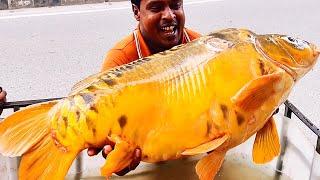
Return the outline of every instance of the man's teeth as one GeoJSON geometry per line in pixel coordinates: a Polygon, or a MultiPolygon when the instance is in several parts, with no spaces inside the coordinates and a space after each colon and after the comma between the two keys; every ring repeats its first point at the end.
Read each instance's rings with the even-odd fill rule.
{"type": "Polygon", "coordinates": [[[167,31],[173,31],[174,27],[175,26],[169,26],[161,28],[162,30],[167,31]]]}

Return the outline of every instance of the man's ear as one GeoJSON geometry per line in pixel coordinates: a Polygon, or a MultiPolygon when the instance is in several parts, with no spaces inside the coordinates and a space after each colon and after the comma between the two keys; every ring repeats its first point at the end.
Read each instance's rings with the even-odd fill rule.
{"type": "Polygon", "coordinates": [[[132,10],[134,14],[135,19],[138,21],[140,21],[140,12],[139,7],[136,6],[138,5],[132,4],[132,10]]]}

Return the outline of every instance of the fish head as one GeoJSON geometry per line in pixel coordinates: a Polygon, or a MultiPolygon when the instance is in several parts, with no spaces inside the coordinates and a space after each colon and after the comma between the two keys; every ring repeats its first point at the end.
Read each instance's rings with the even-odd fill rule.
{"type": "Polygon", "coordinates": [[[304,40],[285,35],[272,34],[268,35],[258,35],[255,40],[257,50],[259,51],[275,64],[281,68],[291,75],[295,81],[299,79],[313,67],[316,62],[318,57],[320,53],[320,49],[315,45],[304,40]]]}

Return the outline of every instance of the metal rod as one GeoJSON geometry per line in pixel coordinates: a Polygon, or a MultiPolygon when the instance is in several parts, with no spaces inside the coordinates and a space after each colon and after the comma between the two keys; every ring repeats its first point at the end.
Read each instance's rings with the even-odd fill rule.
{"type": "Polygon", "coordinates": [[[13,109],[15,113],[17,111],[20,110],[20,106],[14,106],[13,109]]]}
{"type": "Polygon", "coordinates": [[[289,106],[286,105],[285,107],[285,111],[284,116],[290,118],[291,120],[292,115],[292,111],[289,106]]]}
{"type": "Polygon", "coordinates": [[[320,153],[320,137],[318,136],[316,148],[316,151],[319,155],[320,153]]]}
{"type": "MultiPolygon", "coordinates": [[[[280,137],[281,141],[281,151],[277,161],[276,168],[277,172],[276,170],[275,178],[276,180],[280,179],[281,175],[282,175],[283,163],[284,156],[287,148],[288,143],[287,136],[288,127],[288,123],[287,121],[283,121],[282,125],[281,138],[280,137]]],[[[284,115],[286,117],[291,118],[292,114],[292,110],[287,106],[285,106],[285,110],[284,115]]]]}
{"type": "Polygon", "coordinates": [[[0,103],[0,109],[6,109],[13,108],[15,112],[17,109],[18,111],[21,107],[25,107],[33,104],[49,101],[62,99],[64,97],[60,97],[58,98],[54,98],[42,99],[32,100],[20,101],[10,102],[0,103]]]}
{"type": "Polygon", "coordinates": [[[73,179],[77,180],[80,180],[82,178],[83,164],[83,160],[82,153],[81,153],[77,156],[76,161],[76,167],[75,178],[73,179]]]}
{"type": "Polygon", "coordinates": [[[320,132],[319,128],[318,128],[307,118],[290,102],[287,99],[284,104],[303,122],[306,126],[310,129],[319,137],[320,137],[320,132]]]}

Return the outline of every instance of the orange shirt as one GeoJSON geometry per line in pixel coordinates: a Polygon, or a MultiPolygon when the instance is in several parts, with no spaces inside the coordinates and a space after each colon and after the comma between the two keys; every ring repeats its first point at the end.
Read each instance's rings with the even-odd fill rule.
{"type": "MultiPolygon", "coordinates": [[[[107,54],[105,59],[103,63],[101,71],[102,71],[124,64],[126,64],[135,60],[142,57],[146,57],[151,55],[151,53],[144,40],[139,30],[135,30],[135,31],[116,44],[107,54]]],[[[184,30],[182,43],[186,43],[195,39],[201,36],[200,34],[191,30],[185,28],[184,30]]]]}

